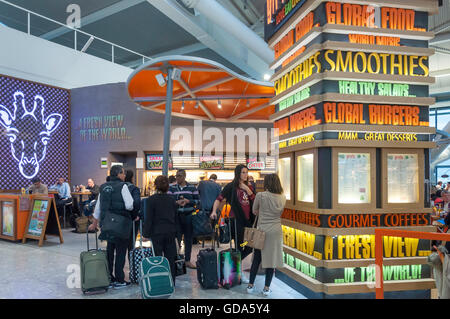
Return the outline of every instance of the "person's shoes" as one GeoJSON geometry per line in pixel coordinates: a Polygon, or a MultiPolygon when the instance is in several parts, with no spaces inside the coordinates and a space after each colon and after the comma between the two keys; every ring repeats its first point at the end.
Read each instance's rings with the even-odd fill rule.
{"type": "Polygon", "coordinates": [[[248,278],[243,272],[241,275],[241,283],[246,284],[250,283],[249,282],[249,279],[248,278]]]}
{"type": "Polygon", "coordinates": [[[247,289],[247,293],[251,294],[252,293],[255,291],[255,286],[254,285],[251,287],[248,286],[247,289]]]}
{"type": "Polygon", "coordinates": [[[123,281],[125,282],[118,282],[114,283],[114,289],[119,289],[127,287],[131,285],[131,283],[129,282],[123,281]]]}
{"type": "Polygon", "coordinates": [[[189,261],[188,261],[185,263],[187,268],[194,269],[196,269],[196,266],[192,263],[189,261]]]}
{"type": "Polygon", "coordinates": [[[267,297],[268,295],[269,297],[272,292],[272,290],[268,289],[269,290],[263,289],[262,294],[267,297]]]}

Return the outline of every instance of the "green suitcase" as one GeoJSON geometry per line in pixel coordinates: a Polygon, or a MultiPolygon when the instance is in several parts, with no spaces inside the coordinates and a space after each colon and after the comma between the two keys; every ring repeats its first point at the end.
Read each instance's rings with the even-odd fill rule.
{"type": "Polygon", "coordinates": [[[96,249],[89,249],[89,232],[87,232],[87,251],[80,253],[81,287],[83,294],[95,294],[107,292],[110,282],[110,276],[106,251],[98,249],[98,242],[97,233],[95,233],[96,239],[96,249]]]}

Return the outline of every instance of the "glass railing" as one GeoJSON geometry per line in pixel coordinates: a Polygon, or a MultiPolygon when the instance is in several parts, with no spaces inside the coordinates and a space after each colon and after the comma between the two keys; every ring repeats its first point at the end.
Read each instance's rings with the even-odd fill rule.
{"type": "Polygon", "coordinates": [[[152,58],[100,38],[76,28],[72,27],[49,18],[4,0],[0,0],[0,27],[9,27],[26,33],[70,48],[79,51],[131,68],[136,68],[152,58]]]}

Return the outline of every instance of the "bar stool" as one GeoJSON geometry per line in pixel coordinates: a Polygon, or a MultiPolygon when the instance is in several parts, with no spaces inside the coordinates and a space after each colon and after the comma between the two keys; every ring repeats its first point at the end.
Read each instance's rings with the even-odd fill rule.
{"type": "Polygon", "coordinates": [[[66,208],[70,209],[70,212],[72,212],[72,210],[73,202],[71,201],[72,202],[68,202],[64,204],[63,211],[63,228],[66,228],[66,208]]]}

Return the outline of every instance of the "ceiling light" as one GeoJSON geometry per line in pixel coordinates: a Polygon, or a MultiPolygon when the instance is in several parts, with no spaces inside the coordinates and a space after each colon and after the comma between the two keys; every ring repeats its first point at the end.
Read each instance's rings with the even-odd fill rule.
{"type": "Polygon", "coordinates": [[[250,102],[251,101],[247,100],[246,107],[250,107],[250,102]]]}
{"type": "Polygon", "coordinates": [[[219,99],[218,101],[218,105],[217,105],[220,110],[222,107],[221,101],[219,99]]]}
{"type": "Polygon", "coordinates": [[[199,104],[198,100],[195,105],[195,109],[198,109],[199,105],[199,104]]]}
{"type": "Polygon", "coordinates": [[[272,76],[268,74],[264,74],[264,79],[265,81],[269,81],[271,77],[272,76]]]}
{"type": "Polygon", "coordinates": [[[183,99],[182,102],[181,111],[185,110],[184,109],[185,103],[183,99]]]}
{"type": "Polygon", "coordinates": [[[156,75],[155,76],[156,80],[157,80],[159,85],[162,87],[166,85],[166,81],[164,75],[160,73],[156,75]]]}
{"type": "Polygon", "coordinates": [[[181,78],[181,72],[183,71],[179,70],[181,69],[175,68],[172,70],[172,74],[171,77],[174,81],[175,80],[179,81],[181,78]]]}

